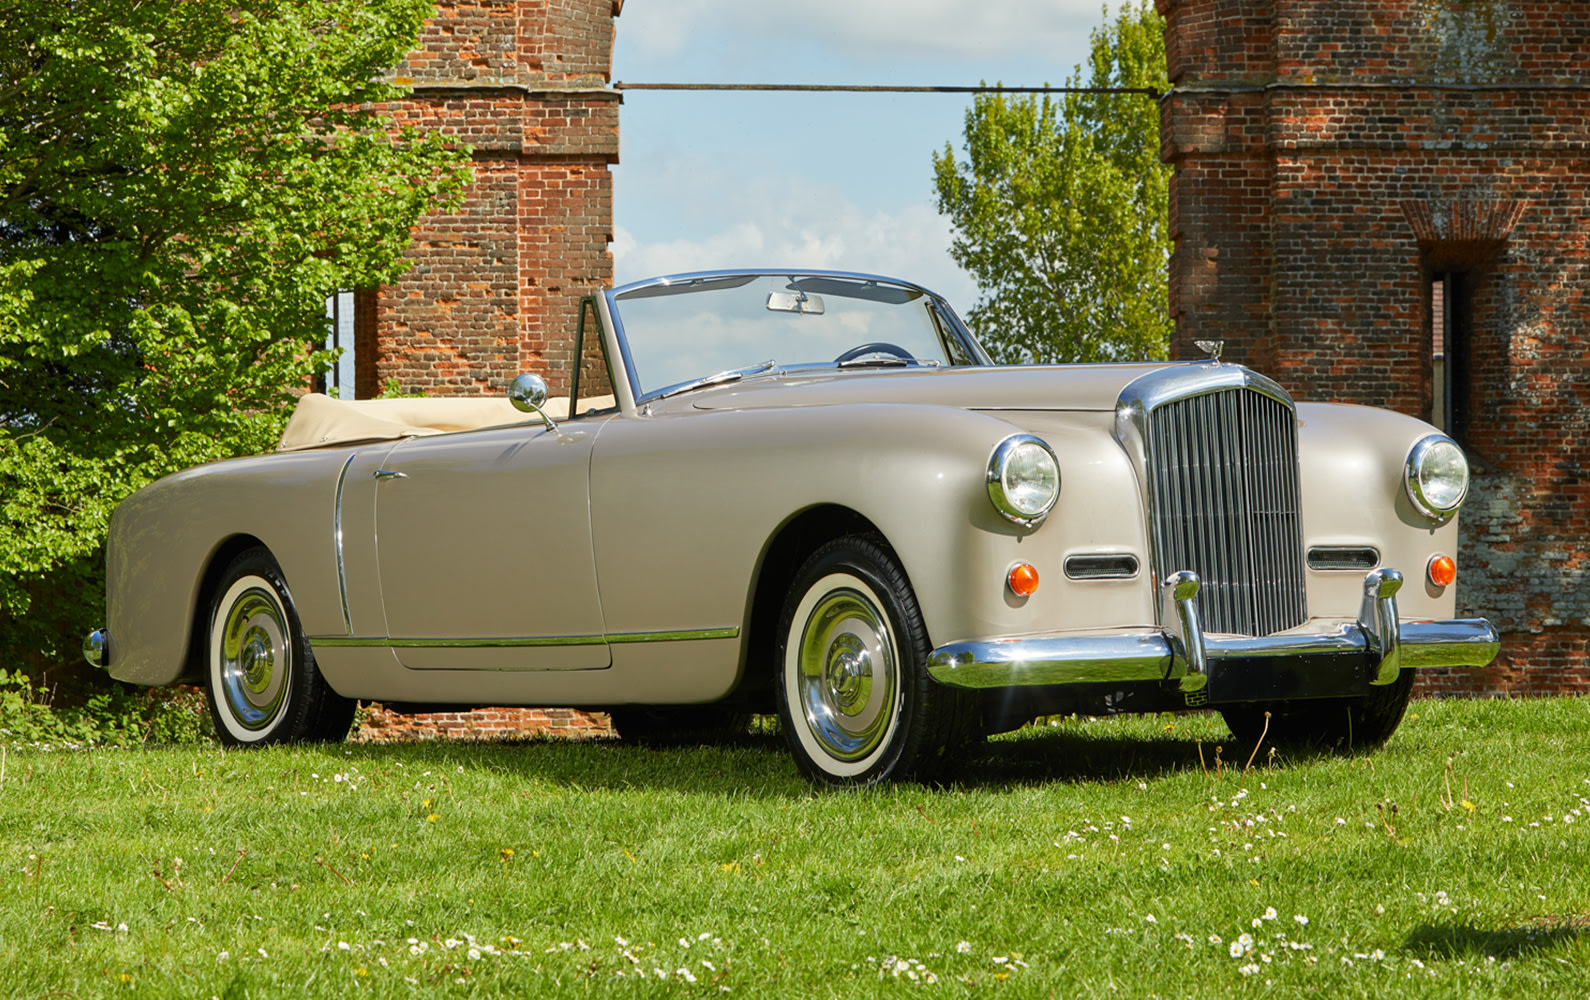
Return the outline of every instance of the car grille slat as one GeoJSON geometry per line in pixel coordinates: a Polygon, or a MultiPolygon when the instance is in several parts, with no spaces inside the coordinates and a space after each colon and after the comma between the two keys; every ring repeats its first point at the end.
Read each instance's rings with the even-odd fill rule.
{"type": "Polygon", "coordinates": [[[1290,405],[1251,389],[1225,389],[1161,403],[1149,414],[1146,438],[1146,468],[1155,520],[1153,529],[1160,572],[1191,570],[1203,581],[1198,600],[1203,624],[1207,631],[1259,636],[1287,629],[1306,621],[1295,420],[1290,405]]]}

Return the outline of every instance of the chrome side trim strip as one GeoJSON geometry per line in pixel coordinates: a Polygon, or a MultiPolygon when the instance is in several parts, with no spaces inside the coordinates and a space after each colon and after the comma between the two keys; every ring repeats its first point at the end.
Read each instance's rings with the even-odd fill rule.
{"type": "Polygon", "coordinates": [[[339,475],[335,496],[334,525],[334,541],[338,582],[343,616],[347,635],[353,635],[344,564],[344,550],[342,524],[343,501],[345,481],[351,466],[358,454],[349,455],[339,475]]]}
{"type": "Polygon", "coordinates": [[[730,628],[674,631],[619,633],[610,633],[605,636],[607,642],[613,644],[648,642],[687,641],[694,640],[738,638],[739,627],[730,628]]]}
{"type": "Polygon", "coordinates": [[[310,646],[337,647],[450,648],[548,647],[704,640],[737,638],[740,631],[738,627],[727,628],[569,636],[438,638],[369,636],[310,636],[310,646]]]}

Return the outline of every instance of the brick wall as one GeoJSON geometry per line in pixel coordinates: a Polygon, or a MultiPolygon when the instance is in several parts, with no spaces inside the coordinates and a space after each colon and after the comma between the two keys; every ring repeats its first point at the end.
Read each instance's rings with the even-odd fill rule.
{"type": "Polygon", "coordinates": [[[408,255],[413,266],[397,285],[359,296],[356,308],[357,396],[374,396],[393,378],[407,391],[432,395],[500,393],[521,370],[542,374],[554,392],[567,388],[579,296],[611,284],[612,191],[610,170],[618,154],[618,94],[608,88],[614,23],[623,0],[476,0],[439,3],[415,51],[393,71],[398,81],[414,86],[411,98],[388,109],[398,122],[441,133],[472,147],[475,179],[460,209],[423,219],[408,255]]]}
{"type": "Polygon", "coordinates": [[[465,740],[496,740],[548,736],[579,739],[610,737],[614,735],[605,713],[587,713],[572,709],[512,708],[483,708],[478,710],[405,714],[389,710],[378,702],[364,707],[352,741],[377,743],[404,742],[442,738],[465,740]]]}
{"type": "Polygon", "coordinates": [[[1300,399],[1328,399],[1384,406],[1430,419],[1434,394],[1430,279],[1447,271],[1461,273],[1467,301],[1469,424],[1464,439],[1476,476],[1462,519],[1458,613],[1488,617],[1504,631],[1503,653],[1493,668],[1422,674],[1426,693],[1590,693],[1590,581],[1587,577],[1590,501],[1584,445],[1590,430],[1590,3],[1477,0],[1159,0],[1175,92],[1162,103],[1162,156],[1176,168],[1171,187],[1173,356],[1198,356],[1192,339],[1225,339],[1226,356],[1274,375],[1300,399]]]}

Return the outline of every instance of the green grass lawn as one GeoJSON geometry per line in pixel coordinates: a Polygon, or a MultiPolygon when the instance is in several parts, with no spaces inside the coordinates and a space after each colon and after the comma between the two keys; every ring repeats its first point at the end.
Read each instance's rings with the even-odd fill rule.
{"type": "Polygon", "coordinates": [[[1364,756],[1246,762],[1214,715],[1069,721],[995,740],[977,753],[953,786],[820,794],[800,780],[776,737],[753,737],[731,747],[661,750],[597,743],[358,745],[241,752],[209,748],[78,751],[9,748],[0,785],[0,995],[22,997],[770,996],[999,995],[1045,997],[1583,997],[1590,993],[1590,700],[1420,702],[1386,749],[1364,756]]]}

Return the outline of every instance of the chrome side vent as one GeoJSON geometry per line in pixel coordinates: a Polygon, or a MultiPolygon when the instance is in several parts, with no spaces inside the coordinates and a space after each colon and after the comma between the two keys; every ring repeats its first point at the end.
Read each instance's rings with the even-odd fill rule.
{"type": "Polygon", "coordinates": [[[1261,636],[1294,627],[1306,619],[1295,413],[1288,403],[1250,388],[1228,388],[1156,403],[1147,415],[1144,459],[1151,504],[1156,559],[1160,574],[1190,569],[1200,577],[1199,607],[1206,631],[1261,636]]]}
{"type": "Polygon", "coordinates": [[[1377,568],[1380,563],[1380,552],[1372,546],[1338,546],[1320,545],[1311,547],[1307,550],[1307,564],[1310,569],[1321,571],[1331,571],[1335,570],[1365,572],[1377,568]]]}
{"type": "Polygon", "coordinates": [[[1065,576],[1073,580],[1116,579],[1131,579],[1137,576],[1139,569],[1139,562],[1136,556],[1129,553],[1106,553],[1104,554],[1074,555],[1066,558],[1063,565],[1065,576]]]}

